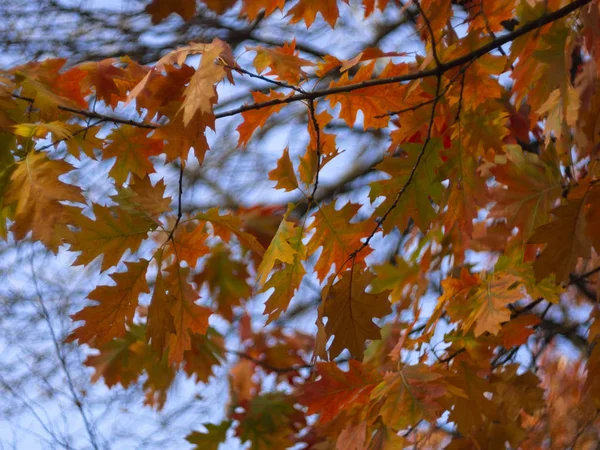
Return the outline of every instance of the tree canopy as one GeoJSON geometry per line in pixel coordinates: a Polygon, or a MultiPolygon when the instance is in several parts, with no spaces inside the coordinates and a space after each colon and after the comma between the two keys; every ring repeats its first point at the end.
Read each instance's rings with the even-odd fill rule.
{"type": "MultiPolygon", "coordinates": [[[[487,449],[588,448],[600,441],[600,349],[595,345],[600,329],[600,2],[596,0],[291,0],[152,0],[131,13],[76,9],[51,1],[47,8],[64,19],[75,12],[90,23],[90,33],[113,44],[97,47],[73,31],[73,45],[48,47],[54,38],[27,41],[25,59],[0,70],[0,233],[6,250],[27,243],[56,255],[54,261],[82,271],[86,303],[66,306],[71,314],[67,336],[59,336],[47,320],[72,397],[85,425],[89,447],[103,448],[83,392],[72,383],[60,345],[82,345],[92,380],[115,389],[141,384],[144,404],[159,411],[174,393],[172,386],[180,373],[209,389],[217,370],[224,369],[229,388],[220,423],[198,422],[191,434],[171,435],[173,446],[212,449],[235,438],[252,449],[487,449]],[[122,43],[132,37],[149,42],[133,49],[122,43]],[[154,36],[144,35],[150,21],[154,36]]],[[[21,16],[8,10],[13,36],[4,48],[19,51],[21,16]]],[[[45,318],[50,316],[43,298],[52,291],[34,276],[31,282],[45,318]]],[[[0,386],[15,396],[18,389],[0,377],[0,386]]]]}

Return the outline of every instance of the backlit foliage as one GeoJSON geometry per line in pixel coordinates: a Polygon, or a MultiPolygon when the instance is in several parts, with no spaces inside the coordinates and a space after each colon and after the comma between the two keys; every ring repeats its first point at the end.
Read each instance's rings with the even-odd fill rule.
{"type": "MultiPolygon", "coordinates": [[[[31,61],[0,73],[0,233],[4,239],[39,241],[52,252],[69,251],[77,255],[73,265],[88,265],[99,259],[101,272],[110,271],[111,284],[90,288],[90,304],[74,315],[71,339],[97,350],[86,362],[106,384],[127,386],[144,376],[145,403],[161,409],[178,369],[202,383],[208,382],[214,366],[233,363],[229,372],[230,397],[224,420],[186,437],[198,449],[216,449],[230,431],[253,449],[283,449],[299,444],[309,449],[487,448],[585,448],[600,439],[600,349],[594,345],[599,334],[600,254],[600,3],[596,0],[411,0],[362,0],[364,16],[396,9],[413,15],[421,45],[416,51],[398,42],[395,53],[368,47],[351,59],[301,54],[293,35],[283,47],[250,47],[252,65],[239,65],[227,42],[189,43],[146,67],[126,56],[68,66],[62,58],[31,61]],[[261,205],[251,208],[182,209],[184,171],[204,162],[207,152],[218,152],[209,139],[223,117],[238,117],[238,152],[256,140],[273,115],[288,115],[293,106],[302,108],[308,145],[301,156],[292,156],[284,137],[280,138],[279,159],[267,175],[277,191],[299,193],[301,200],[281,209],[261,205]],[[334,123],[387,135],[390,148],[373,167],[367,195],[359,199],[325,191],[323,172],[335,177],[344,150],[337,145],[334,123]],[[281,319],[309,278],[319,287],[314,333],[281,327],[281,319]],[[92,198],[81,182],[79,161],[114,159],[109,174],[114,194],[105,199],[92,198]],[[219,109],[219,89],[244,78],[263,81],[270,89],[251,92],[252,102],[234,109],[219,109]],[[237,327],[239,349],[228,348],[210,320],[215,315],[237,327]],[[556,324],[550,313],[580,306],[586,316],[579,324],[556,324]],[[257,294],[264,303],[264,326],[250,319],[245,305],[257,294]],[[569,356],[557,351],[559,337],[575,345],[569,356]],[[172,186],[164,178],[165,165],[179,174],[172,186]]],[[[283,22],[313,24],[320,17],[333,28],[348,0],[205,0],[204,5],[220,15],[235,9],[248,22],[279,13],[283,22]]],[[[189,21],[198,7],[195,0],[152,0],[145,10],[156,24],[174,13],[189,21]]]]}

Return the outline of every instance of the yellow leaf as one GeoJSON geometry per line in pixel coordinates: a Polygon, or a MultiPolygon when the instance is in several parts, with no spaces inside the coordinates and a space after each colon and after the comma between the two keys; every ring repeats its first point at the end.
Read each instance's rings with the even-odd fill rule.
{"type": "Polygon", "coordinates": [[[297,237],[299,229],[295,227],[294,223],[286,221],[287,212],[279,226],[278,230],[266,251],[260,264],[257,270],[257,275],[258,283],[262,285],[266,280],[270,272],[273,268],[277,261],[288,263],[293,263],[296,250],[290,245],[290,241],[297,242],[297,237]]]}
{"type": "Polygon", "coordinates": [[[64,235],[68,232],[66,225],[68,221],[68,208],[58,202],[60,201],[83,202],[84,198],[78,188],[61,182],[58,178],[73,169],[71,165],[63,161],[55,161],[48,159],[45,153],[33,152],[28,154],[25,158],[17,163],[16,168],[12,173],[9,185],[5,195],[6,204],[16,203],[16,208],[14,214],[14,223],[10,229],[17,240],[23,239],[27,233],[31,230],[33,239],[41,241],[51,250],[56,253],[64,235]]]}

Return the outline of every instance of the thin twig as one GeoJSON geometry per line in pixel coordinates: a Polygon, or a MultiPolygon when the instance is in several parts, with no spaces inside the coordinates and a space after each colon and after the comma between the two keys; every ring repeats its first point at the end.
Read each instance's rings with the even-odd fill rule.
{"type": "MultiPolygon", "coordinates": [[[[393,77],[372,79],[352,84],[308,92],[299,93],[285,98],[250,104],[216,114],[214,119],[219,119],[237,115],[244,112],[261,109],[277,105],[294,103],[300,101],[325,97],[334,94],[350,92],[360,89],[377,86],[404,82],[431,77],[439,77],[451,69],[459,67],[488,53],[528,33],[564,17],[591,2],[593,0],[575,0],[562,8],[525,24],[521,27],[494,40],[467,54],[445,63],[441,63],[435,68],[393,77]]],[[[66,106],[58,105],[58,109],[91,118],[102,119],[106,122],[111,122],[149,129],[155,129],[161,126],[140,121],[131,120],[66,106]]],[[[33,103],[34,99],[16,94],[12,94],[13,97],[33,103]]]]}
{"type": "Polygon", "coordinates": [[[372,79],[357,83],[298,94],[286,98],[251,104],[214,115],[217,119],[236,115],[248,111],[284,104],[288,104],[303,100],[322,98],[329,95],[348,92],[369,87],[391,84],[430,77],[439,76],[451,69],[459,67],[492,51],[528,33],[564,17],[591,2],[593,0],[575,0],[564,7],[525,24],[516,30],[495,39],[473,51],[439,66],[435,68],[393,77],[372,79]]]}
{"type": "Polygon", "coordinates": [[[276,80],[271,79],[265,76],[260,75],[249,71],[241,67],[234,67],[227,65],[222,66],[233,71],[237,71],[252,78],[259,79],[268,83],[276,85],[276,86],[296,91],[300,93],[304,93],[305,92],[302,88],[283,82],[276,80]]]}
{"type": "Polygon", "coordinates": [[[427,16],[421,6],[419,0],[413,0],[413,2],[417,7],[423,18],[431,38],[432,54],[437,67],[440,67],[442,64],[438,56],[436,48],[436,44],[434,32],[431,24],[427,16]]]}
{"type": "Polygon", "coordinates": [[[315,130],[316,141],[317,165],[316,169],[315,180],[312,192],[309,198],[311,202],[315,195],[318,188],[319,179],[319,175],[321,167],[321,137],[320,128],[316,116],[315,105],[313,99],[309,99],[308,103],[309,107],[309,118],[312,122],[313,126],[315,130]]]}
{"type": "Polygon", "coordinates": [[[42,151],[55,146],[59,143],[71,139],[72,137],[82,133],[87,133],[88,130],[104,122],[104,119],[98,119],[97,121],[91,124],[89,123],[84,127],[74,132],[71,136],[64,138],[59,139],[52,142],[52,143],[35,150],[38,151],[42,151]]]}
{"type": "Polygon", "coordinates": [[[78,410],[83,422],[89,438],[90,443],[95,450],[99,450],[99,446],[97,442],[96,432],[92,426],[83,407],[83,402],[78,394],[64,355],[61,348],[49,313],[45,305],[37,279],[36,272],[32,260],[30,260],[33,280],[37,298],[41,308],[42,314],[47,324],[54,347],[56,355],[59,360],[61,368],[66,377],[67,385],[72,397],[72,400],[78,410]]]}

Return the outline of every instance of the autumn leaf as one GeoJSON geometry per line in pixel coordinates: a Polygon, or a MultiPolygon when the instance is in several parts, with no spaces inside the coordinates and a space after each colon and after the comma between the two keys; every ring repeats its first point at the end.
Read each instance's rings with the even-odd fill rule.
{"type": "Polygon", "coordinates": [[[450,193],[447,202],[447,210],[444,219],[445,224],[450,230],[455,224],[471,238],[473,231],[473,220],[478,218],[478,210],[486,204],[486,178],[477,172],[477,162],[459,143],[448,151],[448,163],[439,170],[443,174],[439,178],[446,177],[449,181],[450,193]]]}
{"type": "Polygon", "coordinates": [[[317,363],[316,369],[320,378],[305,385],[300,395],[299,400],[302,404],[308,407],[308,414],[320,413],[319,420],[320,424],[332,421],[343,409],[347,414],[361,408],[369,401],[370,393],[376,384],[377,378],[364,366],[356,360],[350,360],[348,372],[341,370],[335,362],[317,363]]]}
{"type": "Polygon", "coordinates": [[[534,271],[537,281],[541,280],[555,272],[557,283],[568,283],[569,275],[575,268],[579,257],[588,258],[590,254],[591,243],[588,236],[587,226],[584,214],[584,207],[585,197],[576,199],[571,200],[566,204],[555,208],[552,212],[556,219],[536,229],[528,241],[529,244],[547,244],[541,254],[534,262],[534,271]]]}
{"type": "Polygon", "coordinates": [[[225,441],[227,432],[231,425],[231,421],[224,421],[217,425],[208,423],[202,425],[206,428],[206,432],[202,432],[194,431],[185,438],[191,444],[195,445],[195,449],[200,450],[218,450],[220,444],[225,441]]]}
{"type": "Polygon", "coordinates": [[[443,376],[424,364],[405,366],[397,372],[388,373],[380,384],[375,387],[371,394],[371,399],[382,403],[379,413],[387,426],[393,429],[403,429],[410,426],[414,426],[422,420],[435,422],[444,410],[441,397],[447,392],[447,388],[444,384],[443,376]]]}
{"type": "Polygon", "coordinates": [[[269,172],[269,179],[278,182],[275,186],[276,189],[282,189],[286,191],[292,191],[298,188],[298,183],[291,160],[290,160],[288,148],[285,148],[281,157],[277,163],[277,167],[269,172]]]}
{"type": "Polygon", "coordinates": [[[191,348],[184,353],[184,370],[190,376],[195,375],[199,382],[207,382],[213,373],[213,367],[221,365],[225,358],[224,340],[222,336],[212,328],[208,328],[206,335],[196,334],[191,335],[191,348]]]}
{"type": "Polygon", "coordinates": [[[254,59],[253,64],[259,75],[268,67],[272,70],[265,75],[271,76],[274,75],[276,79],[281,80],[295,86],[299,84],[302,78],[304,78],[308,75],[302,70],[302,67],[313,66],[312,62],[299,57],[296,48],[295,40],[290,43],[284,43],[283,47],[273,48],[268,48],[260,46],[247,48],[256,51],[256,56],[254,59]]]}
{"type": "Polygon", "coordinates": [[[190,269],[181,267],[177,265],[171,265],[167,270],[167,276],[165,279],[165,286],[167,290],[167,300],[170,305],[170,313],[173,318],[174,331],[169,334],[167,343],[169,350],[168,357],[169,363],[178,363],[183,360],[184,352],[190,350],[192,345],[191,334],[205,334],[208,328],[208,319],[212,313],[211,309],[195,304],[199,297],[188,280],[190,269]]]}
{"type": "Polygon", "coordinates": [[[339,435],[336,444],[336,450],[363,450],[366,438],[367,425],[365,421],[361,421],[358,425],[354,425],[350,423],[339,435]]]}
{"type": "Polygon", "coordinates": [[[381,217],[389,211],[387,219],[382,225],[387,234],[396,226],[401,230],[405,229],[410,218],[414,220],[416,225],[423,231],[428,230],[431,223],[436,217],[436,212],[431,203],[439,203],[443,192],[443,186],[437,178],[437,171],[442,162],[440,157],[441,143],[438,139],[432,139],[424,150],[422,144],[405,144],[401,155],[397,157],[387,157],[376,168],[389,175],[388,179],[371,184],[370,198],[373,203],[378,197],[384,196],[385,200],[377,207],[375,214],[381,217]],[[424,151],[418,165],[419,154],[424,151]]]}
{"type": "Polygon", "coordinates": [[[270,272],[278,261],[289,264],[294,262],[294,257],[297,252],[293,245],[299,241],[298,233],[302,234],[302,230],[297,228],[294,223],[286,220],[291,208],[288,208],[288,211],[281,222],[277,231],[271,243],[265,252],[261,263],[257,269],[257,278],[260,285],[264,284],[270,272]]]}
{"type": "MultiPolygon", "coordinates": [[[[317,13],[320,13],[325,21],[333,28],[339,16],[339,12],[337,4],[337,0],[299,0],[295,6],[287,13],[292,16],[290,23],[296,23],[303,19],[305,21],[307,28],[312,25],[316,17],[317,13]]],[[[343,1],[347,4],[347,0],[343,1]]]]}
{"type": "Polygon", "coordinates": [[[220,215],[218,208],[214,208],[203,213],[200,213],[195,216],[196,219],[210,222],[214,230],[214,234],[220,237],[224,241],[228,243],[232,234],[236,236],[242,245],[244,247],[253,251],[259,256],[264,255],[265,251],[263,247],[254,235],[244,230],[244,225],[242,221],[239,217],[229,214],[220,215]]]}
{"type": "Polygon", "coordinates": [[[147,236],[149,231],[156,228],[156,223],[150,218],[143,214],[114,207],[107,207],[94,204],[92,210],[95,220],[83,215],[79,209],[72,208],[72,224],[80,230],[69,235],[67,241],[70,245],[70,252],[81,252],[73,264],[77,265],[88,264],[98,256],[103,255],[101,270],[103,271],[117,264],[128,249],[134,252],[138,249],[141,243],[147,236]]]}
{"type": "Polygon", "coordinates": [[[266,300],[264,314],[268,314],[267,324],[279,318],[281,314],[285,312],[300,286],[306,272],[302,263],[306,254],[306,250],[304,246],[301,242],[301,233],[295,237],[295,243],[296,251],[292,263],[289,264],[285,263],[282,268],[274,272],[266,283],[259,292],[264,293],[268,292],[273,289],[266,300]]]}
{"type": "Polygon", "coordinates": [[[136,209],[145,213],[155,219],[162,214],[169,211],[172,198],[164,196],[166,186],[162,179],[153,185],[148,176],[141,178],[133,175],[132,182],[129,186],[133,194],[129,200],[136,205],[136,209]]]}
{"type": "Polygon", "coordinates": [[[497,164],[491,170],[498,183],[490,190],[491,198],[497,202],[491,210],[493,217],[506,218],[510,226],[519,228],[525,239],[529,238],[533,233],[535,229],[548,222],[550,214],[562,189],[561,183],[562,179],[556,160],[555,153],[550,146],[540,157],[534,154],[524,152],[519,146],[505,146],[506,156],[500,156],[496,157],[497,164]]]}
{"type": "Polygon", "coordinates": [[[344,273],[337,283],[326,286],[322,293],[323,311],[323,316],[328,318],[325,328],[328,337],[335,336],[328,350],[331,358],[336,358],[346,347],[353,357],[362,360],[367,339],[376,340],[381,338],[380,329],[372,320],[383,317],[391,312],[390,302],[388,300],[388,293],[371,294],[366,292],[367,287],[373,279],[372,275],[367,272],[363,273],[356,273],[352,270],[344,273]]]}
{"type": "Polygon", "coordinates": [[[110,58],[97,62],[85,62],[77,66],[77,68],[86,72],[86,77],[83,84],[84,88],[89,89],[93,88],[97,99],[104,101],[108,105],[115,109],[118,103],[120,91],[118,84],[119,80],[126,78],[126,71],[116,66],[118,59],[114,58],[110,58]]]}
{"type": "Polygon", "coordinates": [[[229,321],[234,321],[233,307],[241,305],[242,300],[251,297],[251,288],[247,281],[249,277],[247,270],[246,265],[241,262],[234,259],[229,248],[223,245],[219,245],[212,249],[210,255],[205,264],[203,271],[194,276],[193,280],[200,288],[205,282],[216,305],[216,312],[229,321]]]}
{"type": "Polygon", "coordinates": [[[171,254],[171,250],[178,261],[184,261],[192,268],[196,267],[199,258],[209,253],[210,249],[205,243],[209,235],[206,229],[205,223],[189,222],[188,223],[178,226],[172,236],[172,245],[167,248],[167,254],[171,254]]]}
{"type": "Polygon", "coordinates": [[[10,180],[4,196],[5,205],[15,204],[14,221],[11,230],[17,240],[23,239],[31,230],[33,239],[41,241],[51,250],[56,253],[62,242],[61,237],[68,232],[66,225],[69,221],[69,209],[61,204],[60,201],[81,202],[85,201],[79,188],[62,182],[58,178],[74,169],[71,165],[64,161],[48,159],[47,155],[42,152],[33,152],[27,154],[25,158],[17,163],[10,176],[10,180]]]}
{"type": "MultiPolygon", "coordinates": [[[[146,340],[158,354],[162,358],[167,348],[167,340],[170,335],[175,333],[174,317],[171,312],[171,300],[168,294],[168,287],[162,272],[160,269],[157,273],[154,285],[154,290],[150,304],[148,308],[146,331],[146,340]]],[[[162,264],[163,256],[159,250],[156,255],[157,261],[160,265],[162,264]]]]}
{"type": "Polygon", "coordinates": [[[283,10],[285,4],[285,0],[242,0],[242,8],[240,14],[242,16],[246,16],[248,20],[253,21],[257,18],[260,12],[263,12],[265,17],[271,15],[276,9],[283,10]]]}
{"type": "Polygon", "coordinates": [[[253,398],[245,407],[243,412],[235,415],[239,423],[235,433],[243,443],[250,442],[250,450],[267,450],[277,448],[286,448],[293,444],[292,436],[295,430],[295,424],[297,416],[303,417],[294,407],[290,398],[281,393],[267,393],[253,398]]]}
{"type": "Polygon", "coordinates": [[[166,359],[159,359],[157,355],[149,346],[145,345],[144,332],[144,327],[134,324],[123,338],[114,339],[101,347],[98,355],[89,356],[86,361],[86,365],[96,368],[92,379],[96,381],[102,378],[109,388],[120,383],[125,389],[139,379],[143,372],[147,374],[142,386],[145,392],[145,405],[162,409],[167,398],[167,392],[175,377],[176,372],[173,367],[168,365],[166,359]]]}
{"type": "Polygon", "coordinates": [[[177,0],[173,1],[159,0],[152,0],[152,2],[146,6],[146,12],[152,16],[152,22],[155,24],[159,23],[173,13],[175,13],[179,15],[186,21],[190,20],[194,15],[196,10],[196,0],[177,0]]]}
{"type": "MultiPolygon", "coordinates": [[[[390,111],[395,111],[404,108],[405,91],[399,86],[389,85],[384,85],[357,89],[350,92],[343,92],[327,96],[332,108],[341,103],[340,117],[351,127],[354,125],[358,111],[362,111],[364,115],[364,130],[371,127],[378,128],[386,127],[390,119],[387,115],[390,111]]],[[[345,72],[339,80],[331,82],[330,88],[335,89],[369,80],[372,78],[375,65],[374,61],[361,67],[353,78],[349,80],[349,72],[345,72]]],[[[379,76],[380,78],[406,74],[408,70],[408,66],[390,63],[379,76]]]]}
{"type": "Polygon", "coordinates": [[[107,137],[109,144],[103,148],[103,153],[104,159],[115,157],[115,162],[109,173],[114,179],[117,184],[124,184],[130,172],[142,178],[147,174],[154,172],[153,165],[149,158],[150,157],[159,155],[163,150],[163,146],[162,142],[148,138],[148,130],[132,127],[122,126],[114,129],[112,133],[107,137]]]}
{"type": "Polygon", "coordinates": [[[115,273],[110,276],[117,285],[111,286],[99,286],[88,295],[88,299],[99,303],[98,304],[86,307],[71,317],[76,321],[85,321],[86,323],[75,330],[69,337],[70,342],[78,339],[80,343],[91,343],[98,348],[112,339],[124,337],[126,331],[126,327],[131,325],[137,307],[140,294],[150,292],[146,280],[146,273],[149,261],[141,258],[139,262],[126,262],[127,271],[115,273]]]}
{"type": "MultiPolygon", "coordinates": [[[[369,235],[373,228],[373,224],[369,221],[350,222],[356,215],[361,205],[349,203],[343,206],[340,210],[336,210],[334,202],[319,208],[314,214],[315,220],[308,228],[307,233],[316,230],[307,246],[308,253],[312,254],[322,247],[321,253],[315,267],[319,279],[323,280],[334,266],[339,271],[353,252],[362,246],[361,240],[369,235]]],[[[366,248],[354,259],[354,263],[361,263],[371,250],[366,248]]]]}
{"type": "MultiPolygon", "coordinates": [[[[238,126],[236,130],[239,134],[238,146],[246,146],[255,131],[259,128],[265,125],[269,117],[278,112],[286,105],[283,102],[275,105],[253,110],[246,111],[242,113],[243,122],[238,126]]],[[[254,103],[261,103],[269,101],[285,99],[286,95],[275,91],[270,91],[269,94],[265,94],[253,91],[252,94],[254,103]]]]}
{"type": "Polygon", "coordinates": [[[463,307],[470,313],[463,323],[463,330],[468,331],[472,326],[476,337],[486,332],[497,335],[501,328],[500,324],[510,319],[510,311],[507,306],[523,298],[523,294],[514,285],[518,283],[518,279],[510,275],[491,273],[481,281],[483,282],[468,300],[463,307]]]}
{"type": "Polygon", "coordinates": [[[184,93],[184,99],[180,108],[183,112],[183,122],[185,126],[188,126],[193,117],[199,113],[199,119],[202,123],[214,129],[214,122],[213,105],[217,103],[218,97],[216,89],[216,84],[220,82],[227,74],[223,66],[215,64],[215,59],[220,58],[224,50],[222,41],[217,40],[210,46],[205,49],[202,54],[202,59],[198,68],[192,77],[184,93]]]}

